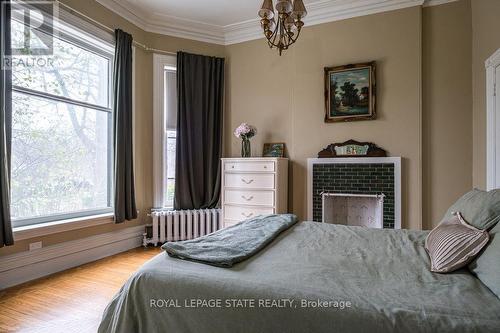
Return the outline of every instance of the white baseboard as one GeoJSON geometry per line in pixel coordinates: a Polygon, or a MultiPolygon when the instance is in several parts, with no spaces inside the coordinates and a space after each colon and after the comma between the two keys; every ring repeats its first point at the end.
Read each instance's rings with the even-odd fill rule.
{"type": "Polygon", "coordinates": [[[145,227],[141,225],[120,230],[54,245],[32,251],[28,251],[0,257],[0,290],[64,270],[90,262],[141,246],[142,242],[142,236],[145,227]]]}

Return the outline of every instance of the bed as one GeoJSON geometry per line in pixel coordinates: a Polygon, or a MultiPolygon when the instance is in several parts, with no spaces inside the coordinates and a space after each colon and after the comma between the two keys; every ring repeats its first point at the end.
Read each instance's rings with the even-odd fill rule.
{"type": "Polygon", "coordinates": [[[429,260],[423,246],[427,232],[404,230],[378,230],[302,221],[281,234],[269,245],[253,257],[230,268],[220,268],[194,262],[171,258],[165,253],[159,254],[141,267],[120,290],[105,310],[99,332],[355,332],[500,332],[500,299],[465,268],[447,275],[429,272],[429,260]]]}

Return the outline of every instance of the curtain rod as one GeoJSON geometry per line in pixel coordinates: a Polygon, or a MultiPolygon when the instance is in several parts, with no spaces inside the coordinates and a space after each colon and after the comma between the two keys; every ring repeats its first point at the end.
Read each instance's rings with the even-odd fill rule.
{"type": "MultiPolygon", "coordinates": [[[[93,23],[97,25],[111,33],[114,33],[115,29],[112,28],[86,15],[61,2],[57,0],[54,1],[63,6],[64,7],[69,11],[72,13],[76,14],[93,23]]],[[[175,52],[167,51],[159,49],[152,48],[147,46],[147,45],[141,43],[134,40],[133,41],[133,45],[137,46],[141,48],[147,52],[161,53],[165,54],[174,55],[178,54],[175,52]]]]}

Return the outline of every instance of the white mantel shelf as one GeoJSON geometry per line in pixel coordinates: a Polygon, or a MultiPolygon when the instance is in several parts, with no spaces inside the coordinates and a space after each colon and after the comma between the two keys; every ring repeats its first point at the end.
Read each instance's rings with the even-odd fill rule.
{"type": "Polygon", "coordinates": [[[313,166],[316,164],[394,164],[394,170],[394,229],[401,229],[402,210],[401,207],[401,157],[340,157],[338,158],[308,158],[307,163],[308,174],[307,181],[307,217],[309,221],[313,221],[313,166]]]}

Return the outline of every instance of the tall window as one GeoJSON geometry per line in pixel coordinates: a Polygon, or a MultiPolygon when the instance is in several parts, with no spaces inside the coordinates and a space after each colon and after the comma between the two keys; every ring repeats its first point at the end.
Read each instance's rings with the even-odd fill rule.
{"type": "Polygon", "coordinates": [[[12,16],[12,43],[14,48],[25,48],[24,55],[14,56],[12,61],[13,71],[12,173],[11,182],[11,208],[14,227],[50,221],[112,212],[112,126],[111,81],[114,47],[63,22],[59,22],[56,33],[51,36],[44,36],[44,31],[24,26],[22,17],[12,16]],[[32,62],[30,51],[26,46],[25,28],[30,29],[30,45],[37,45],[39,38],[53,37],[53,54],[46,57],[45,61],[32,62]]]}
{"type": "Polygon", "coordinates": [[[166,66],[164,70],[165,103],[164,104],[165,123],[164,136],[164,184],[164,207],[173,208],[173,204],[175,185],[175,169],[176,147],[177,108],[177,100],[176,71],[175,67],[170,66],[166,66]]]}
{"type": "Polygon", "coordinates": [[[175,184],[176,146],[177,112],[177,87],[176,56],[171,56],[154,54],[154,98],[155,102],[154,109],[154,198],[156,208],[173,208],[175,184]]]}

